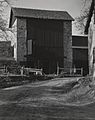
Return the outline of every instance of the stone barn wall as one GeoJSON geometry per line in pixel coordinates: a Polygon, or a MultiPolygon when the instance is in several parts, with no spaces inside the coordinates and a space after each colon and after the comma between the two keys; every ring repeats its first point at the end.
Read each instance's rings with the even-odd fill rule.
{"type": "Polygon", "coordinates": [[[71,21],[64,21],[63,24],[63,33],[64,47],[64,58],[65,56],[64,61],[64,68],[71,68],[72,66],[72,25],[71,21]]]}
{"type": "Polygon", "coordinates": [[[26,44],[27,34],[27,30],[26,19],[22,18],[17,18],[17,47],[16,45],[17,48],[17,52],[16,50],[17,54],[17,58],[16,56],[17,60],[16,58],[17,62],[21,62],[25,61],[25,57],[24,57],[26,54],[26,44]]]}

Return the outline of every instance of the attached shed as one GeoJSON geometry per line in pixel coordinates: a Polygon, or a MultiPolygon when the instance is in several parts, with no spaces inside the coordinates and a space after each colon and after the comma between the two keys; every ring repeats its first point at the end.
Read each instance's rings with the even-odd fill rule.
{"type": "Polygon", "coordinates": [[[72,43],[73,57],[73,67],[78,68],[82,68],[83,70],[83,75],[87,75],[89,71],[88,66],[88,37],[86,36],[74,36],[73,34],[72,39],[72,43]]]}
{"type": "Polygon", "coordinates": [[[57,65],[59,65],[61,67],[67,68],[71,68],[72,66],[72,22],[74,19],[65,11],[58,11],[42,10],[34,9],[16,8],[12,8],[11,11],[9,28],[10,26],[11,28],[17,18],[17,62],[20,62],[21,64],[25,64],[30,67],[36,67],[43,68],[44,72],[47,73],[52,73],[56,72],[57,65]]]}

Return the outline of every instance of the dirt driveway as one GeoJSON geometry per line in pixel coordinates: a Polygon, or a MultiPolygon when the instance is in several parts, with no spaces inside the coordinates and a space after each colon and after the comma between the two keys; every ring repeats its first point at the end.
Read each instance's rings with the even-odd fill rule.
{"type": "MultiPolygon", "coordinates": [[[[57,90],[51,89],[55,86],[60,86],[68,82],[69,78],[65,78],[67,79],[57,79],[50,81],[33,83],[22,86],[5,89],[0,90],[0,120],[95,120],[95,104],[94,100],[92,103],[86,105],[80,106],[79,106],[72,104],[67,104],[66,99],[66,94],[63,94],[61,89],[61,93],[60,90],[57,90]]],[[[73,78],[69,80],[74,80],[74,78],[73,78]]]]}

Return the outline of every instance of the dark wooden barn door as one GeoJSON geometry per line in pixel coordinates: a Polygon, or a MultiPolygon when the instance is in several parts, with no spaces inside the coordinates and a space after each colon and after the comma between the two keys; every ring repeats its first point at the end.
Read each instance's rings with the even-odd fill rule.
{"type": "Polygon", "coordinates": [[[35,68],[35,66],[42,67],[45,73],[56,73],[57,63],[59,63],[62,68],[63,66],[64,60],[64,56],[63,39],[63,23],[59,21],[51,20],[46,20],[29,19],[28,22],[28,34],[27,32],[28,39],[32,39],[32,50],[33,50],[31,55],[31,57],[32,55],[31,60],[34,65],[35,68]]]}

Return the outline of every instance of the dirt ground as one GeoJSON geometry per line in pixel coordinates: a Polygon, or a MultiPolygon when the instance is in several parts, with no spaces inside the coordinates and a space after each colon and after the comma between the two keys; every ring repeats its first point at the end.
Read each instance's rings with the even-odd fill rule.
{"type": "Polygon", "coordinates": [[[40,82],[33,83],[21,86],[8,88],[2,89],[0,91],[0,120],[95,120],[95,106],[94,89],[90,88],[88,87],[90,86],[81,86],[77,85],[77,84],[72,87],[69,87],[73,84],[70,84],[74,81],[78,81],[76,80],[80,78],[58,78],[53,80],[40,82]]]}

